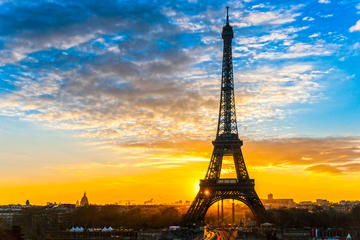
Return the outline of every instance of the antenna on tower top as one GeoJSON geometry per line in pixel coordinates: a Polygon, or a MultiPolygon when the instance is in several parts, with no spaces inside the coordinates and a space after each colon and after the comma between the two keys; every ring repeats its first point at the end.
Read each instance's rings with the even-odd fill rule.
{"type": "Polygon", "coordinates": [[[229,25],[229,18],[228,13],[229,7],[228,6],[226,7],[227,11],[227,17],[226,24],[229,25]]]}

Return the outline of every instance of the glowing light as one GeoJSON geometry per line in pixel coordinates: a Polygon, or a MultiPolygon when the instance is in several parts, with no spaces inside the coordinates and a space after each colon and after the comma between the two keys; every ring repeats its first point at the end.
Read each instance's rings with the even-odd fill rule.
{"type": "Polygon", "coordinates": [[[206,189],[204,192],[205,195],[208,196],[210,195],[210,191],[206,189]]]}

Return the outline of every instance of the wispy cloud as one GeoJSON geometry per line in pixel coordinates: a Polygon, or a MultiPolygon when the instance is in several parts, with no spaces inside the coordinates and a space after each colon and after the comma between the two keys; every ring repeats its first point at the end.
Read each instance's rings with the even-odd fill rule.
{"type": "MultiPolygon", "coordinates": [[[[320,174],[324,173],[335,175],[352,175],[360,173],[360,141],[359,137],[328,137],[324,138],[271,138],[260,140],[245,139],[244,144],[243,151],[247,165],[251,168],[255,168],[278,167],[284,169],[291,169],[296,168],[320,174]]],[[[126,147],[131,148],[143,147],[164,150],[161,152],[158,151],[152,155],[147,156],[147,161],[140,162],[133,164],[133,167],[143,167],[156,168],[169,165],[184,166],[198,162],[207,162],[210,160],[211,146],[208,139],[194,141],[186,137],[182,137],[171,143],[166,144],[162,142],[154,141],[151,143],[146,143],[135,145],[126,145],[126,147]],[[201,156],[196,159],[190,156],[201,156]],[[178,155],[170,155],[175,152],[178,155]]],[[[233,164],[232,159],[225,159],[224,166],[229,174],[233,168],[233,164]]]]}
{"type": "Polygon", "coordinates": [[[258,54],[256,57],[258,59],[264,58],[267,59],[286,59],[299,58],[313,56],[328,56],[334,53],[337,48],[337,44],[330,44],[326,45],[323,41],[319,41],[313,45],[304,43],[296,43],[288,47],[286,52],[271,52],[271,51],[258,54]]]}
{"type": "Polygon", "coordinates": [[[351,32],[360,31],[360,20],[358,20],[354,26],[350,27],[349,31],[351,32]]]}
{"type": "Polygon", "coordinates": [[[305,16],[307,17],[303,17],[302,20],[307,21],[311,21],[309,22],[314,21],[314,18],[313,17],[305,16]]]}
{"type": "Polygon", "coordinates": [[[310,34],[309,38],[315,38],[319,36],[319,33],[315,33],[311,35],[310,34]]]}
{"type": "MultiPolygon", "coordinates": [[[[246,16],[244,20],[249,24],[247,25],[253,25],[272,24],[280,24],[278,25],[289,23],[295,21],[296,16],[297,17],[301,15],[298,13],[294,13],[294,9],[290,9],[288,10],[281,10],[262,12],[252,12],[247,16],[246,16]]],[[[299,7],[295,7],[296,10],[299,7]]]]}
{"type": "Polygon", "coordinates": [[[245,145],[245,151],[248,163],[255,166],[269,165],[286,167],[297,166],[303,166],[304,171],[310,171],[318,173],[343,174],[357,174],[360,170],[359,166],[360,156],[360,142],[359,138],[297,138],[266,140],[254,142],[250,142],[245,145]],[[263,159],[268,159],[265,161],[261,160],[263,159]]]}
{"type": "Polygon", "coordinates": [[[319,173],[327,173],[333,175],[353,174],[358,174],[360,171],[360,163],[358,162],[354,163],[346,164],[317,164],[306,168],[305,170],[308,171],[319,173]]]}

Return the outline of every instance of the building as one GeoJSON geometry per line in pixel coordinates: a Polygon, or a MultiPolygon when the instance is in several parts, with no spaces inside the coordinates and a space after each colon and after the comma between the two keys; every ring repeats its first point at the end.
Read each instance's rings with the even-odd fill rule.
{"type": "Polygon", "coordinates": [[[327,200],[323,199],[316,199],[316,204],[319,206],[329,206],[330,204],[331,203],[327,200]]]}
{"type": "Polygon", "coordinates": [[[84,192],[84,194],[80,202],[80,206],[85,207],[83,206],[88,206],[89,204],[88,197],[87,199],[86,192],[84,192]]]}
{"type": "Polygon", "coordinates": [[[273,194],[272,193],[268,194],[268,199],[263,199],[262,201],[265,207],[269,209],[272,208],[283,208],[281,207],[289,208],[296,207],[296,204],[293,199],[274,199],[273,194]]]}
{"type": "Polygon", "coordinates": [[[8,228],[14,225],[19,217],[23,214],[21,213],[22,209],[22,206],[20,205],[9,205],[5,206],[2,206],[0,209],[0,227],[8,228]]]}

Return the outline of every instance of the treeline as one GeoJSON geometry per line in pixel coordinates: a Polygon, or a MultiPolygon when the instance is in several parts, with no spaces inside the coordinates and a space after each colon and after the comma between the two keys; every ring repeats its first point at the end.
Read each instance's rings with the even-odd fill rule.
{"type": "Polygon", "coordinates": [[[94,227],[102,227],[106,226],[119,227],[125,227],[137,229],[140,228],[161,228],[179,224],[182,215],[175,207],[161,206],[154,208],[133,207],[131,208],[122,208],[118,206],[104,206],[100,207],[92,206],[76,208],[71,214],[69,219],[73,226],[94,227]]]}
{"type": "MultiPolygon", "coordinates": [[[[114,205],[115,206],[92,206],[76,208],[66,211],[61,211],[38,208],[24,210],[14,223],[21,228],[21,232],[32,239],[36,239],[36,236],[46,236],[47,232],[63,231],[75,226],[87,228],[101,228],[105,227],[141,229],[158,228],[166,228],[171,225],[179,225],[185,209],[180,210],[175,207],[164,206],[148,207],[136,206],[126,207],[114,205]]],[[[315,208],[311,211],[304,209],[272,209],[267,211],[269,217],[268,221],[279,227],[321,227],[325,228],[332,227],[340,227],[347,228],[360,226],[360,205],[347,212],[341,212],[334,209],[323,209],[320,207],[315,208]]],[[[5,235],[12,235],[16,232],[20,232],[18,228],[14,228],[10,231],[0,231],[0,239],[6,239],[5,235]]],[[[208,212],[207,219],[216,224],[217,220],[217,216],[208,212]]],[[[244,216],[249,219],[251,216],[244,216]]]]}
{"type": "Polygon", "coordinates": [[[341,212],[334,209],[324,209],[320,207],[317,207],[311,211],[304,209],[272,209],[267,211],[268,213],[269,221],[280,227],[325,227],[323,228],[332,227],[342,227],[346,228],[351,227],[360,227],[360,206],[356,206],[349,212],[341,212]]]}
{"type": "Polygon", "coordinates": [[[0,229],[0,239],[3,240],[24,240],[23,235],[21,232],[21,228],[18,226],[14,226],[10,229],[4,230],[5,229],[0,229]]]}
{"type": "MultiPolygon", "coordinates": [[[[167,227],[171,225],[179,225],[184,212],[181,212],[174,207],[162,206],[151,208],[136,207],[128,208],[122,208],[118,206],[104,206],[100,207],[92,206],[75,209],[70,216],[70,221],[72,226],[95,227],[102,227],[106,226],[119,227],[125,227],[137,229],[142,228],[160,228],[167,227]]],[[[295,208],[291,209],[272,209],[267,211],[268,215],[268,221],[279,227],[347,227],[356,227],[360,226],[360,206],[356,206],[350,212],[341,212],[334,209],[324,209],[320,207],[316,207],[311,211],[304,209],[295,208]]],[[[211,214],[207,214],[207,222],[217,223],[217,216],[211,214]]],[[[248,219],[251,219],[250,213],[246,215],[248,219]]]]}
{"type": "Polygon", "coordinates": [[[115,205],[111,206],[91,206],[75,208],[67,211],[58,211],[57,209],[33,208],[23,209],[20,214],[14,220],[13,227],[0,224],[0,240],[18,240],[22,239],[21,234],[24,234],[27,238],[35,240],[38,239],[47,239],[48,233],[63,231],[72,227],[97,228],[109,227],[116,228],[149,229],[147,228],[165,228],[171,225],[178,225],[181,219],[182,213],[174,207],[163,206],[153,207],[124,207],[115,205]]]}

